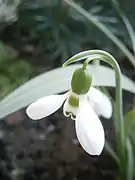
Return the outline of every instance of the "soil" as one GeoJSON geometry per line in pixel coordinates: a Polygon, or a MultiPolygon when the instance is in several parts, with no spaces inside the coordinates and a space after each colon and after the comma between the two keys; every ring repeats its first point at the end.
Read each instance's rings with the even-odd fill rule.
{"type": "MultiPolygon", "coordinates": [[[[18,180],[22,179],[29,180],[79,180],[85,180],[90,179],[95,180],[100,178],[100,180],[114,180],[116,176],[116,165],[112,158],[107,154],[104,150],[101,156],[91,156],[86,153],[82,148],[76,139],[74,123],[71,119],[64,118],[61,110],[57,112],[48,118],[38,121],[33,121],[28,119],[25,115],[23,110],[16,112],[25,118],[20,121],[12,121],[19,115],[15,113],[14,115],[8,117],[5,121],[1,121],[0,124],[1,129],[0,134],[0,147],[1,151],[0,156],[0,180],[18,180]]],[[[105,129],[107,139],[109,138],[110,142],[113,142],[112,133],[112,125],[111,120],[102,120],[103,124],[108,127],[105,129]]]]}

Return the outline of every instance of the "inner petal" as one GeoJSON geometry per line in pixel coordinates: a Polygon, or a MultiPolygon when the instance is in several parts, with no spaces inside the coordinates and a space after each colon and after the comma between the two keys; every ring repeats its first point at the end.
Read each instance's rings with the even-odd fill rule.
{"type": "Polygon", "coordinates": [[[77,113],[79,105],[79,95],[78,95],[75,93],[71,92],[69,96],[64,104],[63,110],[63,114],[67,117],[69,117],[70,115],[71,119],[75,120],[76,118],[77,113]]]}

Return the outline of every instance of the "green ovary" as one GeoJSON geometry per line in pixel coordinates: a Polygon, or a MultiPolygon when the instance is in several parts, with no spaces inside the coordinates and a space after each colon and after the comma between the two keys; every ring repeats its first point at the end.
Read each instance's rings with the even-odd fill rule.
{"type": "Polygon", "coordinates": [[[80,95],[86,94],[89,90],[92,82],[92,76],[88,74],[87,70],[81,69],[83,68],[78,68],[73,74],[71,83],[72,91],[77,94],[80,95]]]}

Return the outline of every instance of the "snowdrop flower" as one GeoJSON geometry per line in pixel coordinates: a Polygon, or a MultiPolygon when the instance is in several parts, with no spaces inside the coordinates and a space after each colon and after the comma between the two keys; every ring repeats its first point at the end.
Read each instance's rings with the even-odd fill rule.
{"type": "Polygon", "coordinates": [[[75,125],[77,137],[81,145],[88,154],[93,155],[100,155],[103,149],[105,140],[104,130],[101,122],[98,116],[102,116],[106,118],[110,118],[112,114],[112,108],[111,103],[107,96],[105,95],[101,92],[93,87],[91,87],[92,77],[88,74],[86,70],[79,68],[74,73],[72,77],[71,88],[72,89],[68,92],[62,95],[52,95],[45,97],[42,98],[33,103],[28,107],[26,111],[28,115],[31,119],[36,120],[46,117],[50,115],[59,109],[62,105],[64,102],[63,113],[66,117],[71,117],[74,121],[75,119],[75,125]]]}

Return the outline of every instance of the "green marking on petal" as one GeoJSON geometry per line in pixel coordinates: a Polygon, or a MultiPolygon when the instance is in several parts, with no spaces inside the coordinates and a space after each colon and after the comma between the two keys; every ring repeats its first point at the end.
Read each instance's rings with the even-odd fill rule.
{"type": "Polygon", "coordinates": [[[66,117],[71,117],[71,119],[75,120],[76,119],[76,115],[75,115],[71,112],[66,111],[65,113],[66,117]]]}
{"type": "Polygon", "coordinates": [[[69,98],[69,100],[68,100],[70,105],[73,107],[79,107],[79,98],[76,97],[71,95],[69,98]]]}
{"type": "Polygon", "coordinates": [[[66,111],[65,110],[65,115],[68,116],[70,116],[70,112],[66,111]]]}
{"type": "Polygon", "coordinates": [[[76,118],[76,114],[75,116],[72,112],[71,117],[74,121],[76,118]]]}

